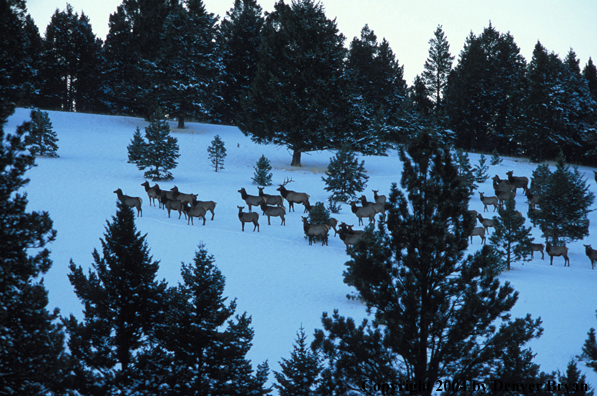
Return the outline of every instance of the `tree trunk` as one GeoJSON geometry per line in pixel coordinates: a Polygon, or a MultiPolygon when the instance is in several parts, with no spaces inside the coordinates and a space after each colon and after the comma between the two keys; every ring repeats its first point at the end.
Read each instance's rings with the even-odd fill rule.
{"type": "Polygon", "coordinates": [[[178,117],[178,124],[177,128],[180,129],[184,129],[184,116],[180,115],[178,117]]]}
{"type": "Polygon", "coordinates": [[[301,167],[301,151],[295,149],[293,152],[292,163],[291,161],[291,166],[297,167],[301,167]]]}

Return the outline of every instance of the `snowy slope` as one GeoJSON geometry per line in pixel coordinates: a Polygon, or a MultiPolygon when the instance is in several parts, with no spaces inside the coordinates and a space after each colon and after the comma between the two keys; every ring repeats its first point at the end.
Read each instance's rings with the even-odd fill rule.
{"type": "MultiPolygon", "coordinates": [[[[268,226],[266,217],[260,216],[260,232],[253,232],[250,223],[242,233],[236,206],[246,206],[237,191],[244,186],[250,195],[258,192],[251,180],[257,160],[263,153],[273,165],[274,185],[265,189],[265,193],[276,193],[275,186],[286,178],[293,178],[290,189],[310,193],[312,205],[318,201],[327,202],[327,193],[321,178],[333,152],[319,152],[303,155],[301,169],[290,168],[291,154],[284,148],[254,144],[235,127],[189,123],[186,130],[172,129],[179,142],[181,156],[172,182],[158,183],[163,190],[177,185],[180,191],[200,194],[198,199],[216,201],[215,219],[203,226],[197,221],[193,227],[173,214],[169,219],[166,212],[150,206],[143,187],[143,173],[127,162],[127,147],[137,126],[144,127],[146,122],[138,118],[49,112],[53,128],[57,132],[60,159],[38,158],[38,165],[26,175],[32,180],[26,188],[29,199],[28,210],[47,210],[58,232],[57,240],[49,246],[54,264],[44,280],[50,294],[49,308],[59,307],[63,316],[71,314],[82,318],[82,308],[67,278],[69,260],[85,267],[91,265],[93,248],[100,249],[106,223],[116,212],[114,189],[121,188],[125,194],[144,198],[143,217],[137,218],[137,227],[146,236],[153,258],[160,261],[160,276],[174,286],[180,279],[180,262],[192,262],[197,245],[203,242],[226,278],[225,295],[238,300],[238,313],[245,311],[252,316],[255,337],[249,357],[255,366],[267,359],[272,370],[279,370],[278,360],[289,357],[298,328],[302,325],[311,342],[314,328],[321,328],[320,314],[338,309],[341,315],[353,317],[359,322],[366,315],[364,306],[345,297],[354,290],[343,283],[342,273],[348,257],[339,238],[330,238],[329,246],[309,246],[302,231],[302,205],[286,216],[286,226],[280,226],[280,218],[272,218],[272,225],[268,226]],[[224,169],[215,173],[207,157],[207,149],[216,134],[220,135],[227,148],[224,169]]],[[[563,258],[555,258],[553,267],[537,253],[534,260],[526,264],[515,263],[512,270],[501,275],[500,279],[511,282],[521,295],[512,312],[514,317],[522,317],[529,313],[543,319],[544,335],[530,344],[543,371],[564,370],[569,360],[580,353],[589,328],[597,326],[597,270],[592,270],[582,243],[597,246],[597,213],[591,212],[591,237],[569,245],[571,266],[563,268],[563,258]]],[[[401,164],[395,151],[387,157],[363,157],[370,178],[365,193],[371,201],[373,188],[387,195],[391,184],[400,180],[401,164]]],[[[505,159],[500,166],[490,166],[489,174],[505,178],[507,170],[514,170],[514,174],[530,176],[536,165],[520,160],[505,159]]],[[[18,108],[5,127],[9,133],[29,117],[29,110],[18,108]]],[[[343,205],[342,212],[334,217],[356,226],[356,217],[343,205]]],[[[591,168],[581,168],[593,192],[597,192],[591,168]]],[[[469,208],[484,211],[479,196],[475,193],[469,208]]],[[[591,384],[597,385],[597,375],[580,364],[591,384]]],[[[490,179],[477,191],[493,192],[490,179]]],[[[519,198],[517,209],[526,214],[527,205],[519,198]]],[[[469,251],[481,248],[476,237],[469,251]]],[[[479,156],[470,155],[471,163],[476,165],[479,156]]],[[[540,231],[534,228],[533,235],[540,241],[540,231]]]]}

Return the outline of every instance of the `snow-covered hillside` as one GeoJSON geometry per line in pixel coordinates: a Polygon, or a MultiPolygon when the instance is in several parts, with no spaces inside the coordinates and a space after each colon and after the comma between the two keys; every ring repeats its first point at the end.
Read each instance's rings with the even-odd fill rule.
{"type": "MultiPolygon", "coordinates": [[[[226,278],[225,295],[238,300],[238,312],[245,311],[252,316],[255,333],[254,343],[249,356],[255,366],[267,359],[272,370],[279,370],[278,360],[289,357],[298,329],[303,326],[311,342],[314,328],[321,328],[320,314],[338,309],[341,315],[353,317],[359,322],[366,315],[364,306],[345,297],[354,290],[343,283],[342,274],[347,257],[344,245],[339,238],[331,238],[328,246],[309,246],[304,237],[301,219],[303,206],[286,216],[286,225],[281,227],[279,218],[272,218],[272,225],[267,226],[267,217],[260,217],[260,232],[252,232],[252,225],[241,232],[237,206],[246,206],[237,191],[244,186],[251,195],[258,192],[251,180],[256,162],[263,153],[272,163],[275,185],[287,178],[293,178],[289,188],[311,194],[311,203],[328,201],[322,176],[334,152],[319,152],[303,155],[303,168],[290,168],[291,154],[284,148],[254,144],[236,128],[192,123],[184,130],[172,129],[179,142],[181,156],[172,182],[158,183],[163,190],[177,185],[180,191],[199,194],[199,199],[216,201],[215,219],[203,226],[197,221],[193,227],[174,215],[169,219],[166,212],[150,205],[143,187],[143,173],[127,162],[127,147],[137,126],[144,127],[147,123],[139,118],[48,112],[59,141],[59,159],[37,158],[38,165],[26,175],[32,180],[26,188],[29,199],[28,210],[48,210],[58,234],[56,241],[49,246],[54,264],[44,280],[50,294],[50,310],[57,306],[65,317],[71,313],[82,318],[82,309],[67,278],[68,265],[71,258],[77,265],[90,266],[93,248],[100,249],[106,223],[116,213],[116,189],[120,187],[125,194],[144,198],[143,217],[137,218],[137,228],[145,234],[154,259],[160,261],[160,275],[172,285],[180,280],[180,264],[191,262],[198,244],[203,242],[226,278]],[[207,157],[207,149],[216,134],[220,135],[227,149],[224,169],[215,173],[207,157]]],[[[563,258],[555,258],[553,267],[537,253],[534,260],[526,264],[515,263],[512,270],[501,275],[499,279],[511,282],[521,295],[512,313],[514,317],[522,317],[529,313],[543,319],[544,335],[530,344],[543,371],[564,370],[570,359],[579,354],[590,327],[597,327],[597,270],[592,270],[582,243],[597,246],[597,213],[591,212],[591,237],[569,245],[571,266],[564,268],[563,258]]],[[[372,201],[372,188],[387,195],[391,184],[400,180],[401,164],[395,151],[387,157],[363,157],[370,178],[365,193],[372,201]]],[[[507,170],[530,177],[536,165],[524,161],[505,159],[500,166],[490,166],[489,174],[505,178],[507,170]]],[[[18,109],[5,127],[8,132],[29,118],[30,110],[18,109]]],[[[349,224],[357,224],[356,217],[343,205],[342,212],[334,217],[349,224]]],[[[579,168],[588,177],[591,190],[597,192],[591,168],[579,168]]],[[[597,375],[580,364],[592,385],[597,385],[597,375]]],[[[481,212],[483,207],[476,193],[469,206],[481,212]]],[[[492,194],[491,179],[478,189],[492,194]]],[[[526,214],[527,205],[519,198],[518,209],[526,214]]],[[[479,239],[475,238],[471,252],[481,247],[479,239]]],[[[273,185],[265,189],[265,193],[277,193],[273,185]]],[[[478,156],[471,155],[471,164],[477,164],[478,156]]],[[[540,230],[534,229],[533,235],[540,240],[540,230]]]]}

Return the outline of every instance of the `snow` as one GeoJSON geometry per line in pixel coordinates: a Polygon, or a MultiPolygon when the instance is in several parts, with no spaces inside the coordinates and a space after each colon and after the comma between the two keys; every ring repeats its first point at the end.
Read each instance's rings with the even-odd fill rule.
{"type": "MultiPolygon", "coordinates": [[[[235,127],[188,123],[186,129],[177,131],[175,122],[169,123],[180,147],[179,166],[172,170],[174,181],[158,183],[163,190],[176,186],[183,192],[199,194],[198,199],[217,201],[214,220],[192,226],[173,213],[169,219],[166,212],[150,205],[143,187],[143,172],[127,162],[127,147],[137,126],[143,128],[148,124],[140,118],[107,116],[59,112],[48,112],[53,128],[57,134],[60,158],[38,158],[36,167],[26,174],[32,180],[25,188],[29,200],[28,211],[48,211],[58,233],[56,241],[49,245],[53,266],[45,276],[45,284],[49,291],[49,310],[58,307],[65,318],[72,313],[81,320],[83,307],[76,297],[67,277],[69,260],[88,268],[92,262],[92,249],[100,250],[106,224],[116,214],[116,189],[143,199],[143,216],[136,219],[137,228],[145,235],[153,258],[160,261],[159,277],[174,285],[180,281],[181,262],[190,263],[199,244],[203,242],[226,279],[225,295],[238,300],[237,314],[245,311],[251,316],[255,335],[249,357],[255,367],[267,359],[272,370],[279,371],[281,358],[289,358],[297,333],[302,325],[311,343],[314,329],[321,328],[321,314],[338,309],[341,315],[354,318],[358,323],[367,316],[363,304],[345,297],[355,291],[343,283],[342,273],[348,257],[339,238],[330,237],[329,246],[309,245],[303,234],[301,205],[286,216],[286,226],[280,226],[279,218],[273,218],[270,227],[260,211],[260,232],[253,232],[251,223],[241,232],[237,206],[246,206],[237,191],[244,186],[251,195],[258,195],[257,186],[253,185],[254,166],[263,154],[271,161],[274,185],[265,189],[265,193],[276,194],[276,185],[291,177],[290,189],[309,193],[311,204],[328,201],[322,178],[333,152],[314,152],[302,156],[303,168],[290,168],[291,153],[279,146],[254,144],[235,127]],[[224,169],[214,172],[206,150],[216,134],[221,136],[227,150],[224,169]]],[[[553,267],[537,253],[532,262],[514,264],[512,270],[501,275],[501,281],[509,281],[520,294],[519,300],[511,312],[513,317],[542,317],[544,332],[542,337],[529,343],[543,371],[565,370],[568,362],[580,353],[589,329],[597,326],[597,270],[592,270],[582,243],[597,246],[597,213],[590,212],[591,236],[569,245],[570,267],[564,268],[562,257],[555,257],[553,267]]],[[[388,196],[391,183],[400,181],[401,164],[395,151],[387,157],[362,156],[369,178],[365,194],[372,201],[372,188],[388,196]]],[[[502,165],[490,166],[489,174],[505,178],[507,170],[529,177],[537,165],[521,160],[504,158],[502,165]]],[[[30,109],[17,109],[4,128],[9,133],[29,117],[30,109]]],[[[333,216],[350,224],[358,224],[348,205],[342,205],[341,213],[333,216]]],[[[597,194],[592,168],[579,167],[592,191],[597,194]]],[[[597,385],[597,374],[579,363],[590,384],[597,385]]],[[[470,203],[470,208],[483,213],[483,206],[476,191],[470,203]]],[[[493,191],[490,179],[476,190],[489,193],[493,191]]],[[[518,195],[517,209],[526,214],[527,204],[518,195]]],[[[468,249],[473,252],[481,247],[478,238],[468,249]]],[[[539,229],[533,228],[533,236],[543,243],[539,229]]],[[[479,156],[471,153],[471,165],[477,165],[479,156]]]]}

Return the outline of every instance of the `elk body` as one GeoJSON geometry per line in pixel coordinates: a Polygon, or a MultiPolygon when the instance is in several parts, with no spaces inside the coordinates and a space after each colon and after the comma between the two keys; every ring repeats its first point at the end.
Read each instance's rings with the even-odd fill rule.
{"type": "Polygon", "coordinates": [[[539,194],[531,194],[529,191],[528,193],[527,191],[526,196],[528,200],[529,208],[532,209],[530,208],[534,209],[539,200],[540,196],[539,194]]]}
{"type": "Polygon", "coordinates": [[[271,225],[270,221],[270,217],[280,217],[281,219],[281,225],[285,225],[285,208],[276,206],[269,206],[264,202],[262,202],[260,206],[262,210],[264,215],[268,217],[268,225],[271,225]]]}
{"type": "Polygon", "coordinates": [[[212,201],[198,201],[196,200],[191,203],[193,207],[194,207],[198,206],[203,208],[207,211],[211,212],[211,220],[213,221],[215,214],[215,212],[216,202],[212,201]]]}
{"type": "Polygon", "coordinates": [[[282,183],[276,191],[279,191],[284,199],[286,199],[289,205],[289,211],[292,209],[294,212],[294,203],[298,203],[302,204],[309,199],[309,195],[305,193],[285,189],[285,185],[294,180],[286,180],[283,185],[282,183]]]}
{"type": "Polygon", "coordinates": [[[158,201],[158,205],[161,205],[160,201],[161,191],[157,183],[152,187],[150,187],[148,181],[146,181],[140,185],[144,187],[149,199],[150,205],[151,207],[153,202],[153,206],[155,206],[155,201],[158,201]]]}
{"type": "Polygon", "coordinates": [[[473,242],[473,236],[479,236],[481,239],[483,244],[485,244],[486,239],[485,234],[485,228],[483,227],[474,227],[471,232],[470,236],[471,240],[471,245],[473,242]]]}
{"type": "MultiPolygon", "coordinates": [[[[166,193],[164,192],[163,191],[160,200],[160,202],[162,206],[162,208],[166,209],[168,213],[168,218],[170,218],[171,212],[173,210],[178,211],[179,215],[179,220],[184,212],[183,211],[183,204],[181,201],[174,199],[170,199],[168,198],[166,193]]],[[[187,217],[185,212],[185,218],[187,217]]]]}
{"type": "Polygon", "coordinates": [[[365,236],[365,231],[359,230],[353,230],[351,224],[350,226],[342,222],[339,227],[340,229],[338,232],[339,238],[344,242],[347,247],[350,245],[354,245],[364,238],[364,234],[365,236]]]}
{"type": "Polygon", "coordinates": [[[258,213],[252,212],[241,212],[244,207],[238,206],[237,207],[239,210],[238,216],[240,221],[241,221],[242,226],[242,230],[244,233],[244,227],[245,223],[253,223],[254,225],[254,232],[256,228],[259,233],[259,225],[258,220],[259,216],[258,213]]]}
{"type": "Polygon", "coordinates": [[[488,205],[493,205],[494,207],[494,213],[497,209],[497,206],[499,202],[498,198],[495,196],[489,197],[485,197],[483,192],[479,192],[481,201],[484,205],[484,211],[488,211],[487,208],[488,205]]]}
{"type": "Polygon", "coordinates": [[[511,198],[512,197],[514,193],[510,191],[501,191],[496,194],[498,200],[498,204],[501,206],[503,206],[507,200],[511,198]]]}
{"type": "Polygon", "coordinates": [[[514,190],[515,193],[515,191],[508,181],[509,180],[504,180],[500,179],[498,175],[496,175],[492,178],[493,182],[493,185],[494,191],[496,195],[500,192],[510,192],[514,190]]]}
{"type": "Polygon", "coordinates": [[[199,218],[203,218],[203,225],[205,225],[206,219],[206,209],[200,206],[194,206],[188,205],[190,204],[186,202],[182,203],[181,201],[182,207],[182,209],[186,215],[188,220],[188,224],[190,224],[194,225],[193,217],[194,218],[195,217],[199,218]]]}
{"type": "Polygon", "coordinates": [[[250,213],[251,211],[252,213],[252,206],[260,206],[261,202],[263,202],[263,198],[259,196],[248,195],[244,187],[237,191],[241,194],[241,198],[244,200],[248,207],[250,213]]]}
{"type": "Polygon", "coordinates": [[[592,249],[591,245],[583,245],[585,248],[586,254],[589,259],[590,259],[592,268],[593,270],[595,266],[595,261],[597,261],[597,250],[593,249],[592,249]]]}
{"type": "Polygon", "coordinates": [[[313,208],[310,203],[308,199],[307,201],[303,202],[304,208],[304,213],[310,213],[312,208],[313,208]]]}
{"type": "Polygon", "coordinates": [[[384,195],[378,195],[378,191],[380,190],[372,190],[374,194],[374,199],[376,203],[379,203],[384,204],[386,201],[386,196],[384,195]]]}
{"type": "Polygon", "coordinates": [[[477,218],[478,218],[480,222],[485,229],[486,233],[489,234],[489,227],[494,227],[494,220],[492,219],[486,219],[480,214],[478,214],[477,218]]]}
{"type": "Polygon", "coordinates": [[[369,202],[364,195],[363,195],[359,198],[361,202],[363,207],[370,207],[374,209],[376,214],[380,213],[382,214],[382,218],[385,219],[385,204],[383,203],[369,202]]]}
{"type": "Polygon", "coordinates": [[[331,227],[327,224],[322,224],[314,225],[309,223],[307,217],[301,217],[303,221],[304,231],[309,240],[309,245],[313,245],[312,244],[315,238],[320,237],[322,240],[322,245],[328,245],[328,232],[331,227]]]}
{"type": "Polygon", "coordinates": [[[356,215],[359,221],[359,225],[363,225],[363,220],[361,220],[365,217],[369,219],[369,223],[374,222],[375,222],[375,216],[376,212],[374,208],[370,206],[364,207],[357,207],[355,201],[350,202],[352,212],[356,215]]]}
{"type": "Polygon", "coordinates": [[[178,188],[179,187],[175,186],[171,189],[172,195],[172,199],[175,199],[180,201],[183,203],[187,203],[192,204],[196,199],[198,195],[196,194],[188,194],[179,192],[178,188]]]}
{"type": "Polygon", "coordinates": [[[512,187],[515,193],[518,188],[522,188],[525,193],[525,195],[528,191],[528,183],[529,181],[527,177],[521,176],[513,176],[513,171],[508,171],[510,172],[507,172],[508,177],[508,181],[512,187]]]}
{"type": "Polygon", "coordinates": [[[122,190],[119,188],[113,192],[117,194],[118,199],[127,206],[130,207],[135,207],[137,210],[137,217],[141,216],[142,218],[142,210],[141,206],[143,201],[140,197],[134,197],[128,196],[123,194],[122,190]]]}
{"type": "Polygon", "coordinates": [[[570,266],[569,259],[567,254],[568,252],[568,248],[564,246],[553,246],[548,242],[546,242],[546,251],[547,253],[550,257],[550,265],[553,265],[553,258],[554,256],[558,257],[562,255],[565,260],[565,262],[564,266],[568,265],[569,266],[570,266]]]}
{"type": "Polygon", "coordinates": [[[540,243],[539,244],[533,243],[530,245],[531,249],[530,248],[531,252],[532,258],[534,258],[534,252],[539,251],[537,252],[541,252],[542,256],[542,261],[544,258],[544,245],[540,243]]]}
{"type": "Polygon", "coordinates": [[[257,187],[259,191],[259,197],[260,197],[264,200],[266,204],[274,206],[283,207],[284,207],[283,203],[283,199],[285,199],[280,195],[272,195],[263,193],[264,187],[257,187]]]}
{"type": "Polygon", "coordinates": [[[335,237],[338,233],[337,228],[336,228],[338,223],[337,219],[333,218],[330,218],[328,221],[328,225],[330,225],[330,227],[334,229],[335,235],[334,235],[335,237]]]}

